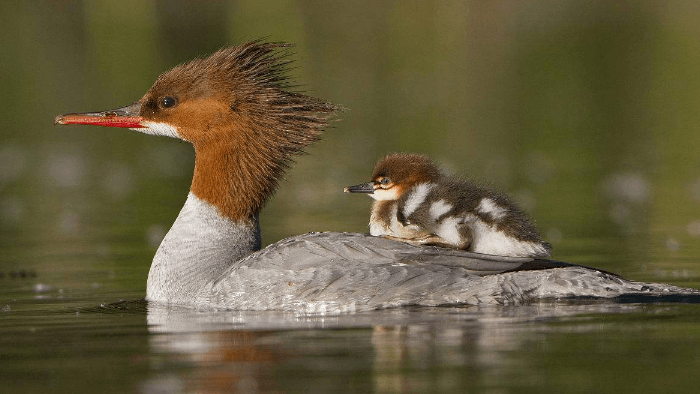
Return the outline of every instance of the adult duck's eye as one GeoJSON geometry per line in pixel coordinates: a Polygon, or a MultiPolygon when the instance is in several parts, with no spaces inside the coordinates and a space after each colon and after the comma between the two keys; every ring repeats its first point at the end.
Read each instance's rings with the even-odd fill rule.
{"type": "Polygon", "coordinates": [[[177,104],[177,100],[173,97],[169,96],[166,96],[160,99],[160,106],[163,108],[169,108],[173,107],[177,104]]]}

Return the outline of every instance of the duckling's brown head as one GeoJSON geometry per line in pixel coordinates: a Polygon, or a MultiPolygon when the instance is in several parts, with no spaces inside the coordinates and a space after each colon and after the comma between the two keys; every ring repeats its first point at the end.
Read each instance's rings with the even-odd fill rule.
{"type": "Polygon", "coordinates": [[[416,154],[397,153],[388,155],[377,162],[370,182],[358,185],[346,187],[344,192],[368,193],[370,197],[380,201],[391,200],[396,200],[408,189],[417,184],[427,182],[435,182],[442,176],[438,167],[433,164],[427,156],[416,154]]]}

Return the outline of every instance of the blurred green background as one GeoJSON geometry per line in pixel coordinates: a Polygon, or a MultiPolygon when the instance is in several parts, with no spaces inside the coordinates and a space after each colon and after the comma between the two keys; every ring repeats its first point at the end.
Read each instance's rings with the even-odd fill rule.
{"type": "Polygon", "coordinates": [[[700,3],[681,1],[537,1],[533,2],[391,1],[119,1],[95,0],[87,1],[2,1],[3,22],[0,26],[2,127],[0,131],[0,271],[30,266],[39,271],[74,277],[91,265],[134,268],[121,285],[143,287],[152,255],[185,200],[192,172],[193,151],[187,143],[108,128],[52,126],[53,117],[61,113],[110,109],[128,104],[140,98],[160,73],[179,63],[224,47],[263,37],[297,44],[293,74],[306,92],[348,108],[321,141],[300,158],[262,214],[264,244],[307,231],[367,231],[370,199],[341,193],[344,186],[369,180],[375,161],[388,152],[405,151],[427,153],[448,171],[507,192],[529,212],[554,247],[553,258],[602,267],[638,279],[697,285],[700,230],[700,3]]]}

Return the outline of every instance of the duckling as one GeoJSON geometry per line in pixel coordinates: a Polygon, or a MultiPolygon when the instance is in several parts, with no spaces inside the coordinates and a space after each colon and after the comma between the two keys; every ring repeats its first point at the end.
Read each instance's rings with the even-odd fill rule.
{"type": "Polygon", "coordinates": [[[445,176],[427,156],[415,154],[390,154],[379,161],[376,165],[370,182],[346,187],[345,193],[366,193],[374,199],[369,225],[371,235],[391,238],[414,244],[434,245],[466,250],[484,254],[504,256],[541,258],[550,256],[551,245],[544,241],[526,215],[505,196],[466,181],[445,176]]]}

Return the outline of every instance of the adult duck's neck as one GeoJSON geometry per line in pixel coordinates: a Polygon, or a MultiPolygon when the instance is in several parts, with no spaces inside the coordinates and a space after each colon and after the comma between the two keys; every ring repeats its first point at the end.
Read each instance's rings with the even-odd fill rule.
{"type": "Polygon", "coordinates": [[[275,180],[258,175],[258,179],[252,179],[251,174],[261,174],[260,169],[255,167],[265,163],[251,163],[240,159],[242,153],[230,150],[198,148],[196,152],[195,168],[191,190],[185,203],[176,220],[159,247],[150,269],[147,287],[147,300],[175,303],[190,303],[197,291],[220,276],[232,263],[261,248],[261,236],[258,215],[267,195],[274,190],[275,180]]]}
{"type": "Polygon", "coordinates": [[[218,209],[190,192],[184,205],[173,225],[161,243],[154,257],[149,273],[147,287],[147,300],[174,303],[191,303],[194,296],[201,288],[216,279],[237,260],[259,249],[261,245],[261,236],[257,215],[245,221],[234,221],[221,215],[218,209]]]}
{"type": "Polygon", "coordinates": [[[222,145],[218,144],[201,146],[195,145],[196,157],[191,192],[199,198],[217,208],[221,215],[235,222],[240,222],[257,220],[258,215],[268,197],[272,195],[277,185],[277,181],[282,175],[284,166],[264,152],[259,144],[253,141],[237,141],[229,145],[222,145]]]}

